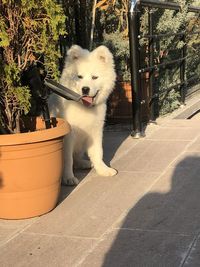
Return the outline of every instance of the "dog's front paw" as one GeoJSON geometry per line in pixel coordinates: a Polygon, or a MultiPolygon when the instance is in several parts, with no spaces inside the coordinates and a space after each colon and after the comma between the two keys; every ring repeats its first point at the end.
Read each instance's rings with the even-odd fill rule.
{"type": "Polygon", "coordinates": [[[101,168],[97,170],[96,170],[99,175],[102,176],[113,176],[117,174],[118,173],[117,170],[110,167],[106,167],[108,166],[101,168]]]}
{"type": "Polygon", "coordinates": [[[70,178],[63,178],[62,181],[62,185],[69,186],[73,186],[78,185],[79,181],[78,178],[74,177],[70,178]]]}

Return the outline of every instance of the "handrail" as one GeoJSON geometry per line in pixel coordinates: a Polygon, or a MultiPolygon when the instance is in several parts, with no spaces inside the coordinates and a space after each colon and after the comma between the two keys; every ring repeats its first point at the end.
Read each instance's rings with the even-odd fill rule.
{"type": "MultiPolygon", "coordinates": [[[[143,6],[155,8],[169,9],[174,10],[180,11],[181,9],[181,5],[175,3],[167,2],[163,2],[156,0],[140,0],[136,2],[139,2],[137,3],[143,6]]],[[[193,6],[189,6],[188,9],[189,12],[198,12],[196,13],[200,12],[200,7],[193,6]]]]}
{"type": "MultiPolygon", "coordinates": [[[[181,11],[181,5],[176,3],[168,2],[163,2],[156,0],[130,0],[130,9],[128,13],[129,23],[129,33],[130,55],[131,77],[132,94],[133,98],[132,104],[133,114],[133,131],[131,135],[137,138],[143,136],[142,129],[142,122],[141,105],[145,102],[142,98],[141,91],[141,74],[149,71],[149,95],[151,95],[150,103],[149,103],[151,110],[151,117],[154,121],[154,116],[155,110],[153,106],[154,99],[159,95],[159,92],[156,92],[153,85],[154,81],[154,71],[161,68],[164,68],[170,65],[174,64],[174,65],[178,64],[180,71],[180,79],[178,83],[171,86],[166,89],[166,91],[179,87],[180,89],[181,101],[184,105],[185,97],[185,89],[190,79],[186,80],[185,73],[186,65],[187,54],[186,36],[188,36],[200,33],[200,31],[187,31],[187,30],[175,33],[157,34],[153,34],[153,15],[151,11],[149,14],[149,34],[141,35],[139,31],[140,23],[140,16],[142,7],[157,8],[173,10],[177,11],[181,11]],[[181,54],[179,59],[176,59],[159,64],[154,64],[154,41],[163,38],[169,37],[172,36],[177,36],[185,43],[181,49],[181,54]],[[149,39],[149,66],[145,68],[141,68],[140,64],[140,50],[139,39],[143,38],[149,39]]],[[[188,12],[199,13],[200,15],[200,7],[190,6],[188,8],[188,12]]]]}
{"type": "Polygon", "coordinates": [[[200,31],[192,32],[193,31],[189,32],[185,32],[187,31],[183,32],[177,33],[161,34],[145,35],[139,35],[138,38],[140,39],[144,38],[149,39],[151,38],[156,39],[168,37],[173,36],[181,36],[186,35],[184,34],[191,35],[200,34],[200,31]]]}
{"type": "Polygon", "coordinates": [[[187,57],[183,57],[185,58],[175,59],[177,60],[171,60],[171,61],[159,64],[156,64],[152,66],[145,68],[139,69],[139,73],[143,73],[153,70],[158,70],[160,68],[165,68],[163,67],[167,66],[177,63],[184,61],[187,57]]]}

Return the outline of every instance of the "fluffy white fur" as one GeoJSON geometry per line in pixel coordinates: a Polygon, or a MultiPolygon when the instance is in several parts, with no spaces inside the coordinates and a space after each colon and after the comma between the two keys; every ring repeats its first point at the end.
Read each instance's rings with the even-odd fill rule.
{"type": "Polygon", "coordinates": [[[116,174],[116,170],[107,166],[103,161],[103,152],[102,145],[103,129],[106,110],[106,101],[113,89],[116,77],[114,66],[113,57],[110,51],[104,46],[100,46],[91,52],[82,48],[77,45],[73,45],[68,51],[64,69],[61,76],[60,83],[81,95],[83,94],[83,87],[89,88],[88,96],[94,97],[92,105],[88,107],[79,103],[73,101],[69,101],[55,95],[51,96],[50,101],[50,110],[52,111],[52,115],[66,119],[70,124],[72,128],[72,133],[65,137],[64,144],[64,164],[63,183],[67,185],[73,185],[78,184],[78,179],[74,176],[73,169],[74,166],[80,168],[89,168],[93,167],[100,176],[112,176],[116,174]],[[84,158],[85,152],[88,156],[89,160],[84,158]]]}

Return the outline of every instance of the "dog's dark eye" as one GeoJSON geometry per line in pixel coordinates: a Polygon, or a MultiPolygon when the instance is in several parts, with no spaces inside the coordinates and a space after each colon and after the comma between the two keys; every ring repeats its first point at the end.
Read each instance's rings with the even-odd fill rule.
{"type": "Polygon", "coordinates": [[[98,76],[94,76],[93,74],[92,79],[94,80],[98,79],[98,76]]]}
{"type": "Polygon", "coordinates": [[[83,79],[83,76],[82,75],[78,75],[76,76],[80,79],[83,79]]]}

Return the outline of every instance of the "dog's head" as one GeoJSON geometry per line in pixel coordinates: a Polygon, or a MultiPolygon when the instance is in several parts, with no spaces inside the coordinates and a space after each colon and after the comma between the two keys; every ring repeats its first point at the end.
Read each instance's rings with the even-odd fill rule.
{"type": "Polygon", "coordinates": [[[91,52],[87,50],[83,49],[78,45],[74,45],[68,50],[65,67],[62,74],[61,81],[62,84],[65,85],[79,94],[82,95],[86,102],[91,104],[91,106],[97,105],[106,101],[114,86],[115,81],[116,77],[114,66],[113,57],[111,53],[108,48],[104,46],[100,46],[91,52]]]}

